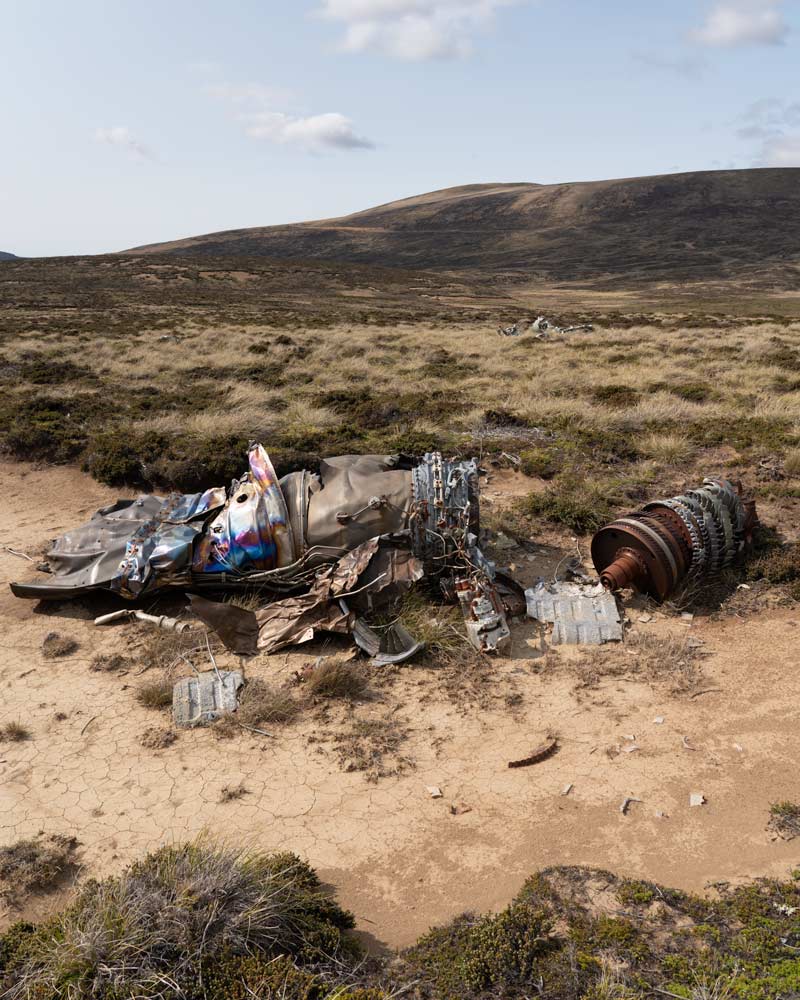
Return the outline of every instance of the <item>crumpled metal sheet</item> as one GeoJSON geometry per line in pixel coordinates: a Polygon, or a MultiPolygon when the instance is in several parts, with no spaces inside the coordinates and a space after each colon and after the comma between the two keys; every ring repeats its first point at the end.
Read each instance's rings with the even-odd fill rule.
{"type": "Polygon", "coordinates": [[[224,715],[236,711],[238,704],[238,692],[243,684],[243,674],[239,671],[207,671],[192,677],[184,678],[176,683],[173,689],[173,716],[176,726],[189,727],[212,723],[224,715]]]}
{"type": "Polygon", "coordinates": [[[203,623],[217,633],[226,648],[241,656],[252,656],[257,654],[258,624],[253,612],[228,602],[224,603],[211,601],[198,595],[190,594],[191,609],[203,623]]]}
{"type": "Polygon", "coordinates": [[[589,585],[561,582],[553,584],[540,581],[536,586],[525,591],[528,616],[539,621],[552,623],[554,627],[551,639],[552,644],[602,644],[609,641],[621,641],[623,637],[622,626],[615,597],[599,584],[589,585]]]}

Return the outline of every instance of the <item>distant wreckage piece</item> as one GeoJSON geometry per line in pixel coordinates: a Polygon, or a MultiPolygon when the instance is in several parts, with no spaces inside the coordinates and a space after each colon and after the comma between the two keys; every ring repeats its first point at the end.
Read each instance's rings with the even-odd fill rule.
{"type": "Polygon", "coordinates": [[[616,520],[598,531],[591,542],[591,556],[603,586],[613,592],[631,587],[663,601],[684,581],[693,576],[713,576],[731,564],[751,541],[754,529],[758,522],[754,500],[743,497],[741,484],[733,484],[727,480],[706,478],[701,487],[672,498],[649,503],[638,511],[616,520]]]}
{"type": "Polygon", "coordinates": [[[505,649],[511,639],[505,615],[521,598],[502,577],[495,582],[495,567],[478,548],[479,514],[478,467],[476,461],[451,461],[434,451],[417,461],[401,455],[347,455],[322,460],[318,475],[305,470],[278,478],[265,449],[257,443],[248,450],[249,471],[227,489],[219,486],[198,494],[120,500],[96,512],[88,523],[58,538],[48,554],[48,579],[10,585],[15,596],[27,598],[64,599],[103,589],[132,600],[179,587],[193,594],[237,590],[259,591],[265,598],[260,609],[252,611],[194,596],[193,610],[233,650],[243,656],[308,640],[319,630],[347,633],[379,663],[402,662],[423,647],[401,627],[370,627],[363,616],[393,604],[421,577],[437,583],[445,595],[462,606],[469,640],[481,653],[505,649]]]}

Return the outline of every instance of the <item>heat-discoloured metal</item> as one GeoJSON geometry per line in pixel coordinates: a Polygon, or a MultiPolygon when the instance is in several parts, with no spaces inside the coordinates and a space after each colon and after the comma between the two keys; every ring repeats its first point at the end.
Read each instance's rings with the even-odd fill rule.
{"type": "Polygon", "coordinates": [[[593,537],[591,549],[592,558],[603,586],[612,591],[633,587],[661,600],[666,599],[689,575],[714,575],[733,562],[751,539],[757,520],[754,501],[743,496],[741,486],[722,479],[706,478],[702,486],[676,497],[647,504],[643,508],[604,527],[593,537]]]}

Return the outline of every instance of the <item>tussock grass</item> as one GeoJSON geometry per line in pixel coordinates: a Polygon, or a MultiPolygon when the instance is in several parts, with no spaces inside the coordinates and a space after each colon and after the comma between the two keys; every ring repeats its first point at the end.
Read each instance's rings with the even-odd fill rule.
{"type": "Polygon", "coordinates": [[[322,698],[347,699],[351,700],[361,698],[366,694],[368,686],[368,675],[363,666],[355,662],[342,660],[335,657],[326,657],[308,673],[305,679],[306,688],[310,696],[322,698]]]}
{"type": "Polygon", "coordinates": [[[139,686],[136,691],[136,699],[142,707],[159,710],[170,707],[173,701],[173,680],[168,676],[164,676],[147,681],[139,686]]]}
{"type": "Polygon", "coordinates": [[[343,969],[356,958],[359,950],[347,933],[354,920],[324,893],[314,872],[294,855],[248,853],[204,840],[162,849],[129,868],[122,876],[87,885],[72,906],[26,939],[14,958],[5,995],[10,1000],[46,996],[68,997],[72,1000],[121,997],[223,1000],[234,995],[246,997],[241,981],[246,973],[261,972],[269,983],[269,964],[282,955],[302,966],[341,962],[343,969]]]}
{"type": "Polygon", "coordinates": [[[46,891],[53,888],[61,878],[74,864],[74,855],[79,843],[73,836],[55,835],[47,837],[41,836],[34,838],[21,840],[0,849],[0,897],[15,903],[32,892],[46,891]]]}
{"type": "Polygon", "coordinates": [[[662,434],[650,433],[639,438],[637,444],[637,450],[647,457],[666,465],[676,465],[687,462],[695,451],[692,444],[685,436],[675,433],[662,434]]]}
{"type": "Polygon", "coordinates": [[[800,477],[800,448],[792,448],[787,451],[784,461],[784,468],[787,475],[793,478],[800,477]]]}

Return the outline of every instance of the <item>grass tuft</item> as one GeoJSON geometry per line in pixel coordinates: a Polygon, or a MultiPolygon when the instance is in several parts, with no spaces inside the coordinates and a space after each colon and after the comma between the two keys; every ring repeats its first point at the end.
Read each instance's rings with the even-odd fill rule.
{"type": "Polygon", "coordinates": [[[652,433],[641,437],[636,448],[645,456],[665,465],[674,465],[683,463],[689,460],[694,450],[690,441],[684,436],[674,433],[652,433]]]}
{"type": "Polygon", "coordinates": [[[0,739],[12,742],[23,742],[29,740],[32,734],[29,728],[17,721],[11,721],[0,727],[0,739]]]}
{"type": "Polygon", "coordinates": [[[142,707],[159,710],[170,707],[173,702],[173,690],[174,684],[170,677],[165,676],[145,682],[136,690],[136,699],[142,707]]]}
{"type": "Polygon", "coordinates": [[[314,697],[327,698],[357,699],[365,695],[368,684],[368,676],[362,665],[338,659],[334,657],[326,657],[308,673],[305,682],[309,694],[314,697]]]}
{"type": "Polygon", "coordinates": [[[42,654],[45,659],[53,659],[67,657],[73,655],[79,648],[79,644],[73,637],[67,636],[63,636],[56,632],[51,632],[46,635],[42,643],[42,654]]]}
{"type": "Polygon", "coordinates": [[[783,839],[790,840],[800,836],[800,806],[787,800],[771,804],[768,828],[779,834],[783,839]]]}
{"type": "Polygon", "coordinates": [[[74,854],[79,842],[73,837],[58,834],[46,838],[42,837],[21,840],[0,849],[0,897],[14,903],[29,893],[51,890],[74,863],[74,854]]]}

